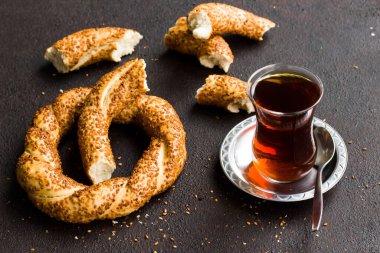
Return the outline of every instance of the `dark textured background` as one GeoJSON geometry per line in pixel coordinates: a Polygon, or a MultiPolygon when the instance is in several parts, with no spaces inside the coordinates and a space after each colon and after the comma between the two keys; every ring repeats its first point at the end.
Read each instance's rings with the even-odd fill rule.
{"type": "MultiPolygon", "coordinates": [[[[222,71],[202,67],[194,57],[180,55],[167,50],[163,43],[163,35],[179,16],[186,15],[199,1],[80,1],[71,0],[62,1],[2,0],[0,4],[0,76],[1,80],[0,105],[0,226],[0,252],[83,252],[151,252],[155,250],[162,252],[174,251],[181,252],[380,252],[380,175],[379,171],[380,89],[380,4],[378,0],[363,1],[264,1],[225,1],[272,19],[279,26],[270,31],[260,43],[233,36],[226,37],[236,57],[228,74],[246,80],[252,72],[268,64],[280,62],[308,67],[320,77],[325,85],[325,95],[315,114],[337,129],[346,141],[354,141],[348,146],[349,162],[345,177],[332,191],[325,195],[324,223],[329,223],[318,233],[311,233],[311,200],[300,203],[273,203],[261,201],[238,190],[224,176],[218,160],[219,148],[224,137],[235,124],[248,117],[247,113],[232,114],[217,109],[194,105],[194,94],[208,75],[222,71]],[[52,102],[61,89],[66,90],[73,87],[93,85],[102,75],[121,64],[104,62],[64,75],[56,74],[55,69],[43,59],[44,50],[59,38],[86,27],[117,26],[137,29],[144,37],[133,55],[124,57],[122,63],[134,57],[141,57],[146,60],[150,94],[164,97],[175,107],[187,131],[188,161],[174,188],[153,199],[139,211],[127,217],[117,219],[118,224],[113,224],[110,220],[93,222],[86,225],[73,225],[53,220],[33,207],[15,180],[15,167],[17,159],[23,150],[23,138],[35,112],[41,106],[52,102]],[[163,208],[170,210],[166,217],[161,215],[163,208]],[[279,226],[282,219],[286,221],[285,229],[279,226]],[[190,216],[184,212],[190,207],[190,216]]],[[[110,133],[115,154],[122,155],[123,166],[116,171],[116,176],[128,175],[150,140],[139,128],[131,126],[112,126],[110,133]]],[[[60,150],[66,174],[81,182],[86,183],[79,156],[74,129],[61,145],[60,150]]]]}

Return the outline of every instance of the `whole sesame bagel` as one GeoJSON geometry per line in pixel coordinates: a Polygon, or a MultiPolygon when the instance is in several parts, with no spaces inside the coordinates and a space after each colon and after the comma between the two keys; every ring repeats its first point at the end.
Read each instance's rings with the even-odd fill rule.
{"type": "Polygon", "coordinates": [[[248,38],[262,41],[264,33],[275,26],[275,23],[268,19],[257,16],[252,13],[227,4],[217,3],[206,3],[196,6],[188,15],[188,24],[189,28],[192,32],[194,37],[200,39],[208,39],[212,35],[231,34],[235,34],[247,37],[248,38]]]}
{"type": "Polygon", "coordinates": [[[167,34],[165,35],[164,40],[166,46],[181,53],[193,55],[197,56],[201,64],[206,67],[213,68],[216,64],[220,68],[227,72],[230,66],[233,61],[234,57],[230,48],[226,41],[222,37],[217,35],[210,38],[206,40],[197,39],[193,37],[192,33],[188,30],[187,21],[187,17],[180,17],[176,22],[175,26],[170,28],[167,34]]]}
{"type": "MultiPolygon", "coordinates": [[[[78,88],[67,91],[56,98],[55,102],[38,110],[34,118],[33,126],[28,130],[25,141],[25,150],[19,159],[17,166],[17,177],[18,181],[36,207],[50,216],[63,221],[75,223],[86,223],[96,219],[111,219],[124,216],[140,208],[153,196],[165,190],[174,183],[181,171],[186,160],[185,132],[177,114],[171,105],[163,99],[144,94],[145,78],[140,76],[134,76],[137,72],[145,74],[143,60],[136,60],[130,62],[102,78],[93,89],[89,88],[78,88]],[[90,151],[95,147],[96,156],[89,155],[88,162],[89,167],[100,161],[93,157],[107,158],[110,163],[114,163],[110,146],[98,147],[94,140],[101,138],[108,140],[107,131],[95,131],[99,127],[92,124],[96,121],[103,127],[103,120],[109,125],[111,121],[122,123],[134,123],[140,125],[151,137],[151,143],[137,163],[130,177],[122,177],[109,179],[90,186],[79,183],[63,174],[59,155],[57,147],[62,137],[74,124],[81,111],[79,133],[81,153],[86,150],[90,151]],[[130,88],[132,84],[143,89],[139,92],[130,88]],[[87,138],[92,132],[93,138],[87,138]]],[[[96,170],[102,170],[100,165],[96,170]]]]}

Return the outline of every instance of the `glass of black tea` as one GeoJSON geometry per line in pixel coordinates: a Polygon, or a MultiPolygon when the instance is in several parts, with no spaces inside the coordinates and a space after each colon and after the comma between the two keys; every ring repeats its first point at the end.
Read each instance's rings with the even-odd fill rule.
{"type": "Polygon", "coordinates": [[[315,107],[319,102],[323,94],[323,85],[320,79],[308,70],[303,68],[281,64],[273,64],[260,69],[251,76],[248,82],[247,92],[256,110],[257,124],[253,140],[253,151],[254,159],[251,166],[247,170],[247,179],[250,174],[255,174],[250,170],[257,170],[261,175],[270,180],[283,183],[292,182],[299,180],[308,174],[311,170],[315,162],[316,156],[316,147],[313,135],[313,118],[315,107]]]}

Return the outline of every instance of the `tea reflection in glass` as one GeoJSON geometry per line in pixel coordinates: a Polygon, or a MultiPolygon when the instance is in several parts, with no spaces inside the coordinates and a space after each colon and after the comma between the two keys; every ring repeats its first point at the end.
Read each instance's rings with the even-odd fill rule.
{"type": "Polygon", "coordinates": [[[313,117],[315,107],[321,99],[323,92],[323,85],[319,78],[306,69],[297,67],[279,64],[275,64],[263,68],[254,73],[251,77],[248,83],[248,93],[256,109],[257,125],[253,141],[253,147],[254,159],[251,166],[247,172],[248,179],[250,175],[250,170],[256,169],[265,177],[278,182],[290,182],[298,180],[308,174],[314,164],[316,157],[316,147],[313,136],[313,117]]]}

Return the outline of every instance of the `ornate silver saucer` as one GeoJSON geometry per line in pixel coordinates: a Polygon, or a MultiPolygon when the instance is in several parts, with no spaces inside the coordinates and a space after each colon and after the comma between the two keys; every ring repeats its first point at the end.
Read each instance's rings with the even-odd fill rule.
{"type": "MultiPolygon", "coordinates": [[[[240,189],[256,197],[272,201],[287,202],[292,202],[305,200],[313,198],[316,172],[314,167],[309,174],[299,181],[291,183],[276,183],[268,180],[258,172],[253,176],[254,180],[247,180],[245,174],[253,159],[252,142],[256,125],[256,116],[253,116],[237,124],[227,135],[223,141],[220,153],[220,160],[224,172],[231,182],[240,189]]],[[[347,164],[347,150],[344,141],[337,131],[333,129],[330,125],[317,118],[314,118],[314,127],[324,127],[329,131],[333,138],[336,148],[333,160],[327,166],[323,172],[323,182],[322,189],[323,193],[327,192],[339,182],[345,172],[347,164]]]]}

